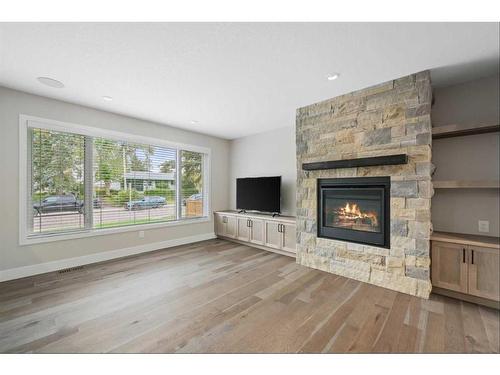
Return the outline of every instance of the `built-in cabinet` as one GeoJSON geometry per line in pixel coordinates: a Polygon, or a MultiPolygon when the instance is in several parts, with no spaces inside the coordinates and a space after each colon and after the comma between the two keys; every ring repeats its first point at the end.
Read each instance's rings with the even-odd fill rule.
{"type": "MultiPolygon", "coordinates": [[[[433,292],[487,305],[500,309],[500,251],[499,238],[455,233],[434,232],[432,236],[431,261],[431,272],[433,292]]],[[[438,192],[444,189],[458,189],[465,192],[474,189],[478,192],[483,191],[495,191],[498,195],[500,184],[497,179],[491,179],[473,180],[464,179],[461,175],[462,179],[446,180],[433,180],[433,188],[438,192]]],[[[433,139],[461,137],[471,135],[498,132],[500,128],[498,124],[485,126],[481,125],[451,125],[435,127],[432,130],[433,139]]],[[[433,149],[439,146],[434,144],[433,149]]]]}
{"type": "Polygon", "coordinates": [[[273,217],[268,215],[239,213],[232,211],[215,212],[216,233],[218,236],[238,241],[253,246],[287,255],[295,256],[296,250],[296,226],[294,217],[284,216],[273,217]]]}
{"type": "Polygon", "coordinates": [[[432,243],[432,281],[433,287],[493,301],[500,301],[500,248],[497,238],[439,233],[434,233],[432,243]]]}
{"type": "Polygon", "coordinates": [[[236,238],[237,228],[237,222],[236,217],[232,216],[228,216],[216,215],[215,217],[216,229],[216,233],[219,235],[230,238],[236,238]]]}
{"type": "Polygon", "coordinates": [[[432,244],[432,282],[433,286],[439,287],[459,292],[466,293],[467,291],[467,278],[468,271],[467,254],[467,250],[466,246],[458,244],[434,241],[432,244]]]}

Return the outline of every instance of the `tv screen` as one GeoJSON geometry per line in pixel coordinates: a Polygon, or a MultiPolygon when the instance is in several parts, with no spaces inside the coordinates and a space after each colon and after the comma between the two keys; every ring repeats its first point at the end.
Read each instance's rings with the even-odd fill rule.
{"type": "Polygon", "coordinates": [[[280,202],[281,176],[275,176],[273,177],[241,178],[237,178],[237,194],[236,205],[238,210],[251,210],[275,213],[280,213],[280,202]]]}

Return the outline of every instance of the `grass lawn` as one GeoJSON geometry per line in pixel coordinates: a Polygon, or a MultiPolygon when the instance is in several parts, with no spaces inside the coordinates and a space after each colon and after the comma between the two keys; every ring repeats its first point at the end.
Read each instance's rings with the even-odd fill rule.
{"type": "Polygon", "coordinates": [[[94,224],[94,228],[99,229],[111,228],[116,227],[132,225],[156,223],[172,221],[176,219],[174,215],[169,216],[160,218],[150,219],[149,218],[125,220],[115,221],[98,224],[94,224]]]}

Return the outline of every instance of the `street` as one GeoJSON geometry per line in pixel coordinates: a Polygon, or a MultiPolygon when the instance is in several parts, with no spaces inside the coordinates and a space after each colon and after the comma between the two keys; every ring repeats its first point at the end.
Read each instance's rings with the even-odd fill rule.
{"type": "MultiPolygon", "coordinates": [[[[176,208],[174,204],[170,204],[159,208],[130,211],[122,207],[105,207],[93,210],[93,220],[94,228],[107,228],[126,225],[171,220],[175,220],[176,217],[175,212],[176,208]]],[[[84,228],[84,215],[76,212],[63,212],[59,213],[47,213],[33,217],[33,233],[47,232],[65,229],[77,229],[84,228]]],[[[183,205],[182,209],[183,217],[185,214],[185,208],[183,205]]]]}

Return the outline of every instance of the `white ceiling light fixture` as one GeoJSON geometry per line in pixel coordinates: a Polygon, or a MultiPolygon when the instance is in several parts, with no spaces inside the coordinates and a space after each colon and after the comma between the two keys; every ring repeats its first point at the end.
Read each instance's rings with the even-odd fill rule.
{"type": "Polygon", "coordinates": [[[191,120],[190,123],[194,125],[194,124],[198,124],[200,122],[197,120],[191,120]]]}
{"type": "Polygon", "coordinates": [[[333,73],[329,75],[328,74],[327,79],[330,81],[336,80],[338,77],[339,79],[340,73],[333,73]]]}
{"type": "Polygon", "coordinates": [[[37,80],[41,83],[47,86],[54,88],[64,88],[64,84],[61,82],[52,78],[48,77],[37,77],[37,80]]]}
{"type": "Polygon", "coordinates": [[[114,99],[110,96],[102,96],[102,98],[105,102],[106,101],[110,102],[114,99]]]}

